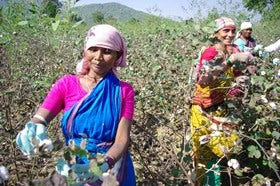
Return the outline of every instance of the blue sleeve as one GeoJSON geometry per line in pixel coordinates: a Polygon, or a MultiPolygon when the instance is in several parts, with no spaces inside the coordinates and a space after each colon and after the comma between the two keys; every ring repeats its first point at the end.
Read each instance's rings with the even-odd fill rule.
{"type": "Polygon", "coordinates": [[[239,38],[233,42],[235,43],[233,44],[238,45],[236,46],[240,49],[239,50],[243,52],[245,47],[245,42],[241,39],[239,38]]]}

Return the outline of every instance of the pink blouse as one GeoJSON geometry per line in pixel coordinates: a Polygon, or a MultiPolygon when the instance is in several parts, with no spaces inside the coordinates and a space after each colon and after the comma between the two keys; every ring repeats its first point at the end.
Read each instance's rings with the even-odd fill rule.
{"type": "MultiPolygon", "coordinates": [[[[87,93],[81,86],[79,82],[78,76],[74,75],[66,75],[62,77],[52,86],[52,87],[45,99],[41,107],[48,110],[53,114],[56,116],[61,110],[66,111],[71,108],[74,104],[84,97],[87,93]]],[[[134,110],[134,90],[132,86],[128,83],[123,81],[121,81],[121,94],[122,106],[121,117],[122,117],[133,120],[134,110]]]]}

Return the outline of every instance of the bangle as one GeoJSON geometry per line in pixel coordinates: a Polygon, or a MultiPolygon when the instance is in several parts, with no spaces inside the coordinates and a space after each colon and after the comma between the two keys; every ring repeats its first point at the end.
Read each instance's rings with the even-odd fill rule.
{"type": "Polygon", "coordinates": [[[113,159],[112,157],[107,155],[106,157],[105,155],[105,163],[106,161],[110,169],[112,169],[114,167],[115,163],[114,157],[113,159]]]}
{"type": "Polygon", "coordinates": [[[232,65],[233,67],[233,64],[228,57],[227,59],[226,57],[226,64],[231,67],[232,65]]]}
{"type": "Polygon", "coordinates": [[[37,114],[36,113],[33,117],[40,120],[41,121],[46,125],[48,124],[46,120],[44,120],[46,119],[41,116],[37,114]]]}

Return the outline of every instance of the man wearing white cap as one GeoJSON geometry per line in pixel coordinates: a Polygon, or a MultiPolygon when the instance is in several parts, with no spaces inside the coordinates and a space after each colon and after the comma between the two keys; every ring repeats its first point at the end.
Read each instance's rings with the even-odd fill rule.
{"type": "Polygon", "coordinates": [[[234,41],[234,45],[235,43],[241,51],[246,52],[252,52],[253,50],[256,46],[256,41],[251,37],[252,31],[252,23],[250,22],[243,22],[241,25],[241,26],[240,30],[236,36],[237,39],[234,41]]]}

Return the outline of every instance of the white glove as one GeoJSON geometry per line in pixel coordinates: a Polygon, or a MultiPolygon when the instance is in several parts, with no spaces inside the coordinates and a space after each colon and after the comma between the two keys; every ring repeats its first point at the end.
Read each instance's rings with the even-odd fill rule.
{"type": "Polygon", "coordinates": [[[24,155],[28,155],[28,156],[35,153],[38,153],[40,148],[43,147],[42,149],[43,153],[47,153],[51,151],[52,151],[53,147],[52,141],[47,137],[45,127],[43,124],[36,123],[32,122],[28,122],[23,130],[19,132],[16,138],[16,143],[24,155]]]}

